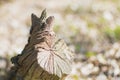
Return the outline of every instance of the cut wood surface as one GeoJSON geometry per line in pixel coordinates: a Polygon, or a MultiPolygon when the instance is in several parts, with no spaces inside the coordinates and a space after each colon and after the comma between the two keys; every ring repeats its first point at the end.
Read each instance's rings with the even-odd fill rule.
{"type": "Polygon", "coordinates": [[[11,60],[14,65],[11,69],[9,75],[9,80],[59,80],[63,78],[63,76],[67,75],[69,74],[71,70],[72,58],[73,55],[70,49],[69,49],[64,41],[64,40],[57,38],[53,30],[53,26],[54,16],[49,16],[51,17],[46,18],[46,10],[43,10],[43,11],[40,18],[33,14],[31,15],[32,21],[32,25],[30,31],[30,35],[28,39],[28,43],[26,44],[24,49],[23,49],[22,53],[12,58],[11,60]]]}

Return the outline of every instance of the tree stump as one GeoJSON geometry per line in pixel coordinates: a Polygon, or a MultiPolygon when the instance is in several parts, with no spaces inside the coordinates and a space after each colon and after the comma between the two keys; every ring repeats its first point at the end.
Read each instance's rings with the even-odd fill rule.
{"type": "Polygon", "coordinates": [[[11,69],[9,75],[8,80],[58,80],[62,79],[63,76],[69,74],[71,70],[71,66],[72,60],[71,60],[73,55],[72,53],[67,46],[64,41],[56,37],[56,36],[53,30],[53,25],[52,25],[54,20],[54,16],[51,16],[46,19],[46,10],[43,10],[43,11],[40,18],[33,14],[31,15],[32,21],[32,25],[30,31],[30,35],[28,39],[28,43],[26,44],[24,49],[23,49],[22,53],[12,58],[11,60],[14,65],[11,69]]]}

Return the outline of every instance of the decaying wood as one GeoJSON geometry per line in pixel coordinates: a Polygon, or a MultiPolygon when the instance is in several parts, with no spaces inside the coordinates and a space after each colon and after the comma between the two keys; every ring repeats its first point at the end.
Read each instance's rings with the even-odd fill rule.
{"type": "Polygon", "coordinates": [[[70,73],[71,69],[71,62],[72,54],[71,52],[63,40],[57,38],[53,30],[53,26],[52,25],[55,17],[51,16],[46,19],[46,11],[45,9],[42,13],[40,18],[33,14],[31,15],[32,19],[32,25],[30,31],[30,35],[28,41],[28,42],[20,55],[18,55],[12,58],[11,60],[14,65],[11,69],[9,75],[9,80],[57,80],[61,79],[63,75],[66,75],[70,73]]]}

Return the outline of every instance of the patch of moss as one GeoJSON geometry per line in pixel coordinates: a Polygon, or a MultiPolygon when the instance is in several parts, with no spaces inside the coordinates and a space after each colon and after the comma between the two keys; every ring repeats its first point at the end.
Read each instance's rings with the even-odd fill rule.
{"type": "Polygon", "coordinates": [[[59,25],[55,25],[53,28],[55,32],[59,32],[60,30],[60,26],[59,25]]]}
{"type": "Polygon", "coordinates": [[[96,55],[96,53],[91,51],[89,51],[86,53],[86,57],[91,57],[96,55]]]}
{"type": "Polygon", "coordinates": [[[117,26],[114,30],[114,34],[116,39],[119,40],[120,40],[120,26],[117,26]]]}

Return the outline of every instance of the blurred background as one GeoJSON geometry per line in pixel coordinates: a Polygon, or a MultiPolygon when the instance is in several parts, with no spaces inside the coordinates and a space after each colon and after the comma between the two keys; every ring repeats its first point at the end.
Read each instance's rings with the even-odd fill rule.
{"type": "Polygon", "coordinates": [[[6,0],[0,0],[0,80],[4,80],[6,76],[6,74],[10,68],[11,65],[10,58],[18,54],[20,54],[24,47],[27,42],[27,39],[29,35],[29,30],[31,26],[31,14],[33,13],[40,17],[42,10],[46,8],[47,10],[48,16],[53,15],[51,16],[55,16],[54,30],[58,36],[65,40],[65,41],[68,45],[75,53],[75,57],[73,66],[72,70],[70,74],[67,78],[66,80],[120,80],[120,0],[58,0],[6,0]]]}

